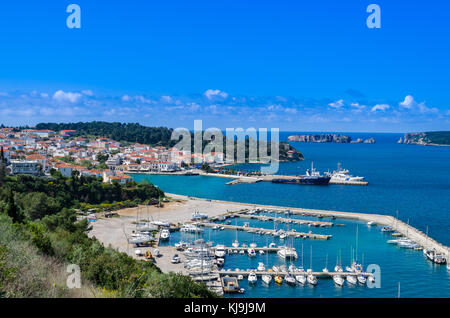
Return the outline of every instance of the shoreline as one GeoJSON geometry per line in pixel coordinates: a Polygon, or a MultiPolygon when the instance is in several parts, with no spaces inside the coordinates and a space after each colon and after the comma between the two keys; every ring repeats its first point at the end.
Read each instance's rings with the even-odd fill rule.
{"type": "MultiPolygon", "coordinates": [[[[127,242],[127,237],[135,228],[136,219],[151,219],[164,221],[179,225],[191,221],[192,213],[198,211],[206,214],[211,218],[232,213],[238,213],[246,210],[259,208],[271,210],[289,210],[295,213],[306,213],[312,216],[333,216],[337,219],[343,219],[366,222],[372,221],[381,226],[390,226],[396,231],[404,235],[425,248],[435,249],[439,253],[443,253],[446,258],[449,248],[415,228],[389,215],[338,211],[311,209],[256,204],[203,198],[170,193],[165,194],[173,200],[159,208],[155,206],[141,206],[114,211],[121,217],[115,218],[98,218],[96,222],[92,223],[93,229],[88,236],[94,236],[106,246],[110,246],[135,258],[140,258],[133,253],[137,249],[154,251],[154,248],[137,248],[127,242]]],[[[159,249],[164,256],[155,260],[155,264],[164,272],[178,272],[186,274],[186,270],[179,264],[171,264],[170,259],[177,252],[173,246],[155,247],[159,249]]]]}

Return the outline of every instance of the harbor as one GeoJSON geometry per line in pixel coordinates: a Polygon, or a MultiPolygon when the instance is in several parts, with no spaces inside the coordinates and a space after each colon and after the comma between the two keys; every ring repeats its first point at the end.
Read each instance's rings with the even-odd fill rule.
{"type": "MultiPolygon", "coordinates": [[[[191,276],[194,280],[204,282],[211,289],[220,295],[224,293],[221,279],[226,276],[238,278],[241,293],[229,294],[233,297],[260,295],[261,290],[256,291],[254,283],[248,283],[248,275],[255,273],[260,284],[267,285],[261,280],[264,275],[275,277],[278,273],[281,278],[298,275],[296,271],[289,272],[283,265],[295,264],[297,268],[305,267],[303,263],[309,263],[312,275],[319,279],[330,278],[332,285],[319,283],[313,288],[319,290],[335,285],[332,279],[338,272],[330,270],[328,274],[316,269],[329,263],[330,269],[335,268],[333,258],[337,263],[349,264],[357,258],[367,265],[371,258],[371,247],[374,241],[393,255],[404,253],[417,257],[427,264],[432,264],[420,251],[405,249],[388,242],[390,238],[397,239],[408,238],[424,248],[434,249],[440,253],[446,253],[446,247],[404,222],[393,217],[379,214],[370,214],[273,206],[258,205],[171,195],[174,202],[163,208],[154,208],[146,214],[145,207],[141,207],[141,217],[157,220],[162,223],[171,223],[169,238],[160,240],[161,230],[156,234],[154,245],[137,247],[126,242],[121,244],[122,250],[135,257],[145,259],[145,251],[151,251],[154,263],[165,272],[176,272],[191,276]],[[189,246],[195,246],[195,241],[204,243],[204,249],[208,251],[202,267],[202,263],[193,261],[191,254],[188,258],[184,253],[189,246]],[[286,260],[279,256],[279,251],[287,248],[296,250],[297,257],[286,260]],[[192,232],[182,232],[183,224],[191,224],[200,230],[192,232]],[[223,262],[213,255],[218,245],[223,251],[223,262]],[[356,252],[355,231],[360,231],[359,250],[364,252],[356,252]],[[315,256],[308,261],[308,255],[301,253],[303,246],[315,256]],[[193,221],[192,216],[207,214],[207,219],[193,221]],[[264,263],[266,270],[258,272],[259,263],[264,263]],[[279,272],[272,270],[273,266],[280,266],[279,272]],[[318,232],[302,231],[306,227],[318,232]],[[249,255],[249,249],[253,249],[255,256],[249,255]],[[280,238],[280,233],[286,233],[285,239],[280,238]],[[239,246],[231,244],[239,239],[239,246]],[[172,262],[175,256],[179,259],[177,263],[172,262]],[[384,231],[384,227],[389,227],[391,231],[384,231]],[[186,242],[184,247],[179,246],[181,242],[186,242]],[[136,249],[140,250],[140,255],[136,255],[136,249]],[[191,211],[203,211],[198,214],[191,211]],[[371,239],[369,244],[367,234],[371,239]]],[[[137,226],[130,221],[136,219],[136,209],[129,209],[125,214],[116,219],[100,220],[96,222],[118,222],[116,226],[116,235],[125,237],[123,231],[132,232],[137,226]],[[118,224],[127,218],[131,223],[125,226],[118,224]]],[[[357,275],[345,271],[340,273],[345,282],[347,276],[357,275]]],[[[109,237],[114,236],[114,230],[108,225],[109,237]]],[[[359,276],[369,277],[371,273],[361,271],[359,276]]],[[[291,294],[290,289],[283,289],[282,295],[291,294]]],[[[301,292],[312,293],[311,288],[303,288],[301,292]]],[[[94,224],[94,234],[103,241],[95,230],[98,224],[94,224]]],[[[377,259],[375,263],[383,263],[383,259],[377,259]]],[[[347,289],[354,290],[349,282],[347,289]]],[[[395,256],[397,264],[401,258],[395,256]]]]}

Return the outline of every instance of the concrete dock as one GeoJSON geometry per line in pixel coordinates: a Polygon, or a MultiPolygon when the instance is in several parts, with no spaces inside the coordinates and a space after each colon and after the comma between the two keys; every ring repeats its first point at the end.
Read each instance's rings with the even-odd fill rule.
{"type": "Polygon", "coordinates": [[[255,219],[263,221],[274,221],[280,223],[291,223],[301,225],[307,225],[318,224],[319,226],[326,227],[332,227],[334,224],[331,222],[327,222],[308,220],[295,219],[291,218],[276,217],[260,215],[247,214],[243,213],[236,213],[234,215],[240,218],[251,219],[255,219]]]}
{"type": "Polygon", "coordinates": [[[291,272],[287,273],[285,272],[263,271],[259,271],[253,270],[255,271],[242,270],[236,271],[234,270],[230,271],[224,270],[220,270],[216,272],[223,276],[227,275],[232,276],[237,276],[242,275],[243,277],[247,276],[252,272],[259,276],[265,275],[269,275],[276,276],[274,275],[286,276],[290,274],[294,276],[299,275],[307,275],[311,274],[319,278],[331,278],[335,275],[339,275],[343,277],[350,276],[359,276],[361,275],[365,277],[373,276],[373,273],[363,272],[326,272],[328,273],[322,272],[315,272],[307,273],[306,271],[300,272],[301,271],[295,272],[291,272]]]}
{"type": "MultiPolygon", "coordinates": [[[[200,222],[197,224],[207,227],[214,227],[218,225],[222,226],[226,229],[230,230],[234,230],[245,231],[250,233],[254,233],[259,231],[263,231],[263,234],[269,235],[273,235],[273,234],[278,231],[271,229],[258,228],[252,227],[248,227],[233,225],[221,224],[205,222],[200,222]]],[[[296,236],[300,236],[304,238],[324,240],[327,240],[332,237],[331,235],[319,234],[291,231],[284,231],[289,236],[295,237],[296,236]]]]}

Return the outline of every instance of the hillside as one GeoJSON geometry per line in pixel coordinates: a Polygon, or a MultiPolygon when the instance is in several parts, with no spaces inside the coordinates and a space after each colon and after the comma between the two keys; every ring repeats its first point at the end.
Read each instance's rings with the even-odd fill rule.
{"type": "Polygon", "coordinates": [[[444,146],[450,146],[450,131],[436,131],[432,132],[405,133],[403,143],[406,144],[427,145],[444,146]]]}

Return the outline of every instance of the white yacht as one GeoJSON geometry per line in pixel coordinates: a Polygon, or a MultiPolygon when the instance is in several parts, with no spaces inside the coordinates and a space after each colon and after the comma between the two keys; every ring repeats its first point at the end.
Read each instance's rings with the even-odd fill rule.
{"type": "Polygon", "coordinates": [[[295,276],[296,280],[301,284],[304,285],[306,282],[306,277],[304,273],[300,274],[299,274],[295,276]]]}
{"type": "Polygon", "coordinates": [[[160,240],[168,240],[170,236],[170,233],[168,229],[163,229],[161,232],[160,236],[160,240]]]}
{"type": "Polygon", "coordinates": [[[277,255],[282,258],[285,259],[297,259],[297,253],[295,249],[296,248],[292,248],[284,247],[277,251],[277,255]]]}
{"type": "Polygon", "coordinates": [[[317,278],[313,275],[311,274],[313,273],[309,273],[307,277],[307,279],[308,283],[314,286],[317,285],[317,278]]]}
{"type": "Polygon", "coordinates": [[[215,252],[214,252],[216,257],[221,258],[223,258],[226,254],[226,247],[223,245],[217,245],[215,248],[215,252]]]}
{"type": "Polygon", "coordinates": [[[181,232],[190,233],[194,233],[203,232],[203,229],[193,224],[184,224],[180,229],[181,232]]]}
{"type": "Polygon", "coordinates": [[[251,283],[256,283],[257,281],[257,276],[255,272],[251,272],[248,277],[248,282],[251,283]]]}
{"type": "Polygon", "coordinates": [[[266,268],[265,267],[264,263],[260,262],[258,264],[257,270],[262,272],[263,270],[264,272],[266,268]]]}
{"type": "Polygon", "coordinates": [[[262,275],[262,278],[261,276],[263,282],[268,285],[270,284],[272,280],[272,276],[270,275],[264,274],[266,275],[262,275]]]}
{"type": "Polygon", "coordinates": [[[296,280],[293,276],[289,275],[288,275],[286,276],[285,277],[285,282],[289,285],[295,286],[296,284],[296,280]]]}
{"type": "Polygon", "coordinates": [[[347,275],[346,279],[348,283],[352,285],[356,285],[357,281],[357,280],[356,276],[352,275],[347,275]]]}
{"type": "Polygon", "coordinates": [[[331,173],[327,173],[325,174],[331,177],[330,182],[331,183],[353,183],[353,182],[357,183],[361,182],[361,183],[365,182],[364,177],[362,177],[350,175],[348,170],[346,170],[342,169],[340,163],[338,163],[338,169],[334,171],[331,173]]]}
{"type": "Polygon", "coordinates": [[[344,283],[344,280],[341,275],[333,275],[333,280],[336,285],[342,287],[344,283]]]}

